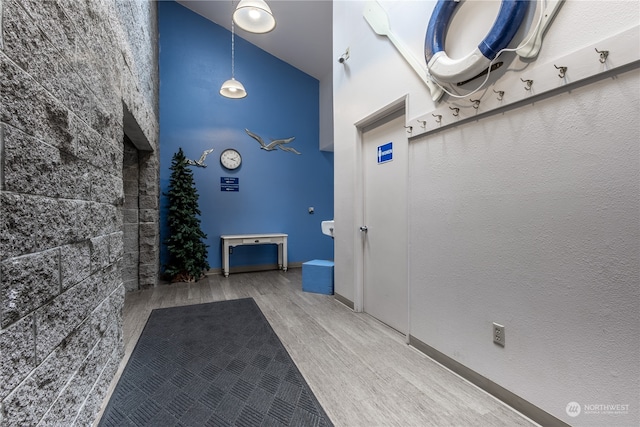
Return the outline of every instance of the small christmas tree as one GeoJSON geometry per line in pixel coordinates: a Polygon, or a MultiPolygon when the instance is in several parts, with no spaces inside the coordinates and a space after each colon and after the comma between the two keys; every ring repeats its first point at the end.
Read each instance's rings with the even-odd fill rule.
{"type": "Polygon", "coordinates": [[[201,278],[209,267],[207,260],[207,245],[202,241],[208,237],[200,230],[200,221],[198,217],[201,213],[198,206],[198,195],[194,184],[193,173],[187,164],[187,160],[181,148],[173,157],[171,169],[172,173],[170,179],[168,192],[163,194],[168,197],[169,212],[168,217],[169,236],[165,241],[169,254],[169,260],[165,267],[165,273],[169,275],[173,282],[182,281],[196,281],[201,278]]]}

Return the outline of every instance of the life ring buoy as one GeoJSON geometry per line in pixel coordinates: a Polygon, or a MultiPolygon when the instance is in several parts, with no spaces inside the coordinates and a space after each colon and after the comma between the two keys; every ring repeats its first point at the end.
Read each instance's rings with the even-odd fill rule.
{"type": "Polygon", "coordinates": [[[472,78],[488,68],[497,54],[509,44],[518,30],[525,16],[530,0],[502,0],[498,15],[491,29],[486,36],[474,50],[463,58],[459,59],[451,59],[444,50],[444,44],[447,28],[455,9],[459,5],[459,0],[438,0],[430,19],[425,38],[425,56],[430,74],[439,81],[449,83],[461,82],[472,78]]]}

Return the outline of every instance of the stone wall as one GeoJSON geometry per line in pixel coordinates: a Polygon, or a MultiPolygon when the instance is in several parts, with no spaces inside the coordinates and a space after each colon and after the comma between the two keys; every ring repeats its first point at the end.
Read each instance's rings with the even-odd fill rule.
{"type": "Polygon", "coordinates": [[[124,201],[123,180],[124,133],[138,150],[138,191],[140,215],[139,287],[156,285],[158,269],[158,141],[157,4],[146,1],[81,0],[0,0],[0,406],[0,425],[89,425],[94,420],[122,356],[122,311],[125,289],[123,282],[123,205],[124,201]]]}
{"type": "Polygon", "coordinates": [[[126,290],[138,290],[139,262],[139,170],[139,152],[127,136],[125,136],[124,144],[123,167],[123,189],[124,193],[123,214],[123,264],[122,279],[126,290]]]}

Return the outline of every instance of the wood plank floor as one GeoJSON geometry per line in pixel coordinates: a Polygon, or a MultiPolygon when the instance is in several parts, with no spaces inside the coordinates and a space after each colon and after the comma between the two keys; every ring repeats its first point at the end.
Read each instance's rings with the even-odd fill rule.
{"type": "Polygon", "coordinates": [[[301,292],[301,268],[294,268],[287,272],[275,271],[233,274],[226,278],[220,275],[211,275],[197,283],[164,285],[142,291],[128,293],[125,300],[124,321],[125,357],[111,386],[111,393],[143,329],[151,309],[251,297],[257,302],[327,413],[336,426],[533,426],[537,425],[476,387],[457,376],[406,344],[403,336],[366,314],[354,312],[330,296],[301,292]]]}

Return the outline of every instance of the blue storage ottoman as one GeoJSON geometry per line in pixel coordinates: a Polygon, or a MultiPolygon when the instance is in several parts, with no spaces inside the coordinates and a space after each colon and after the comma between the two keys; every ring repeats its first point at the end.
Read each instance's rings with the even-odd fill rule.
{"type": "Polygon", "coordinates": [[[312,260],[302,264],[302,290],[306,292],[310,292],[331,295],[334,293],[334,261],[318,260],[312,260]]]}

